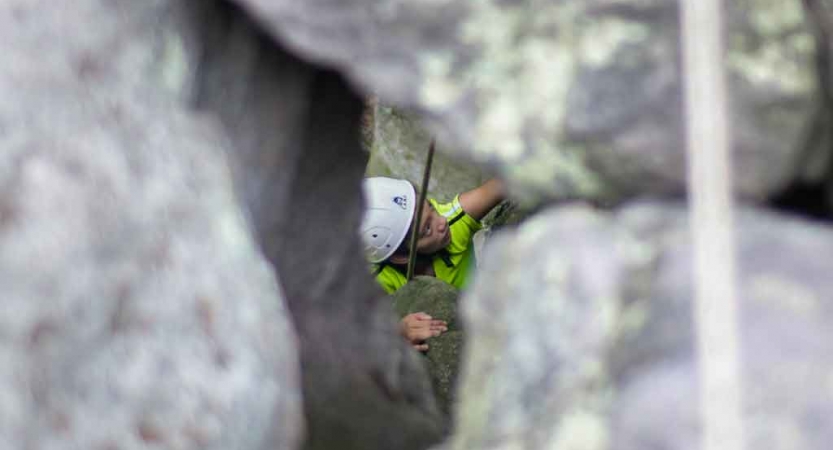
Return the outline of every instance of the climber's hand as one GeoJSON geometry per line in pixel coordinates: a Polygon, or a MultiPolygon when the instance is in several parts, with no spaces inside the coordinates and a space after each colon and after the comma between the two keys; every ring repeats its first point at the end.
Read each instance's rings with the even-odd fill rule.
{"type": "Polygon", "coordinates": [[[405,316],[400,322],[400,332],[418,351],[425,351],[429,348],[425,341],[426,339],[437,336],[448,330],[446,321],[433,319],[431,316],[423,312],[417,312],[405,316]]]}

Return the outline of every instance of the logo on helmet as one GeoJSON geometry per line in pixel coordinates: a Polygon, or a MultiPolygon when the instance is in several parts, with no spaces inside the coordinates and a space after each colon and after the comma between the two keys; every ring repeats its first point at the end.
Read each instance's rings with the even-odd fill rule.
{"type": "Polygon", "coordinates": [[[396,204],[400,206],[403,210],[407,210],[407,197],[405,196],[396,196],[392,199],[395,204],[396,204]]]}

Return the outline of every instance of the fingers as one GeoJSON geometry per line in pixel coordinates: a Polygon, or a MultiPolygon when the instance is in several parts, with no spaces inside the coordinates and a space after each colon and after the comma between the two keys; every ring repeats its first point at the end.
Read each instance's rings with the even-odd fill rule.
{"type": "Polygon", "coordinates": [[[435,333],[435,332],[428,328],[422,328],[418,329],[414,329],[410,337],[412,342],[421,341],[433,337],[440,335],[435,333]]]}
{"type": "Polygon", "coordinates": [[[444,326],[430,327],[421,327],[412,329],[410,335],[412,341],[428,339],[428,338],[440,336],[443,333],[447,331],[447,327],[443,325],[444,326]]]}
{"type": "Polygon", "coordinates": [[[415,349],[418,351],[423,352],[427,351],[429,347],[427,343],[421,343],[419,344],[414,344],[413,347],[415,349]]]}
{"type": "Polygon", "coordinates": [[[413,313],[406,316],[408,318],[414,319],[420,321],[429,321],[432,326],[439,325],[445,326],[448,324],[443,320],[437,319],[433,319],[431,316],[424,312],[416,312],[418,313],[413,313]]]}
{"type": "Polygon", "coordinates": [[[408,317],[412,317],[414,319],[422,321],[428,321],[433,320],[431,316],[424,312],[416,312],[418,313],[413,313],[408,315],[408,317]]]}
{"type": "Polygon", "coordinates": [[[422,312],[416,312],[418,313],[413,313],[406,316],[406,318],[411,317],[409,318],[415,319],[419,321],[429,321],[431,326],[445,326],[448,324],[443,320],[438,319],[434,319],[426,313],[422,312]]]}
{"type": "Polygon", "coordinates": [[[448,330],[448,326],[446,321],[433,318],[425,312],[410,313],[402,319],[403,330],[403,334],[412,344],[416,345],[429,338],[439,336],[448,330]]]}
{"type": "Polygon", "coordinates": [[[448,330],[447,326],[443,325],[438,325],[436,326],[431,326],[428,330],[432,337],[435,337],[440,335],[448,330]]]}
{"type": "Polygon", "coordinates": [[[441,334],[449,330],[446,322],[441,320],[432,320],[429,329],[433,337],[439,336],[441,334]]]}

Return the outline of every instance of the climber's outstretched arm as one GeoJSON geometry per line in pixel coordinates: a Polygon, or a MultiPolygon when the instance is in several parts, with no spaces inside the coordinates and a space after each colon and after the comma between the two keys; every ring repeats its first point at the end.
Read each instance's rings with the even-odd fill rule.
{"type": "Polygon", "coordinates": [[[470,216],[476,220],[480,220],[499,203],[505,198],[505,190],[504,183],[500,180],[496,178],[492,178],[479,187],[460,194],[459,201],[464,211],[470,216]]]}

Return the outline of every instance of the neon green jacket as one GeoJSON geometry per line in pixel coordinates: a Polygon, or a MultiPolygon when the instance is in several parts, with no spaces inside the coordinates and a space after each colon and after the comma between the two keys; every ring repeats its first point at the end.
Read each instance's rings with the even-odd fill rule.
{"type": "MultiPolygon", "coordinates": [[[[450,227],[451,237],[450,243],[445,247],[446,252],[439,252],[434,255],[432,263],[436,277],[460,289],[466,285],[471,271],[474,266],[474,255],[472,241],[474,233],[482,228],[481,224],[463,211],[458,194],[451,203],[440,204],[434,199],[427,200],[436,208],[437,212],[446,218],[450,227]]],[[[371,270],[376,276],[376,280],[389,295],[406,284],[406,276],[394,267],[386,264],[382,263],[372,265],[371,270]]]]}

